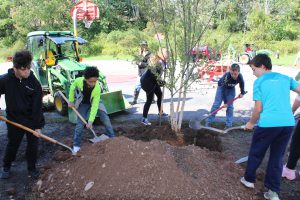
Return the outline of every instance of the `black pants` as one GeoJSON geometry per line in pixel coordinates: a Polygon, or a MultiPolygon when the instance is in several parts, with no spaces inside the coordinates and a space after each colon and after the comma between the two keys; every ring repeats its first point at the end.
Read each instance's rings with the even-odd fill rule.
{"type": "Polygon", "coordinates": [[[26,152],[27,166],[28,170],[34,170],[36,167],[37,156],[38,150],[38,138],[32,134],[16,127],[9,124],[7,124],[8,134],[7,133],[8,139],[8,143],[6,147],[6,149],[3,161],[3,167],[9,169],[10,169],[12,162],[16,159],[16,155],[21,142],[24,135],[25,133],[27,140],[27,145],[26,152]]]}
{"type": "Polygon", "coordinates": [[[148,113],[153,99],[154,95],[155,94],[157,98],[157,104],[159,112],[160,112],[161,106],[162,97],[162,93],[161,89],[157,84],[151,92],[146,92],[147,98],[146,102],[144,106],[143,113],[143,117],[146,118],[147,118],[148,113]]]}
{"type": "Polygon", "coordinates": [[[287,168],[291,169],[295,169],[295,168],[300,157],[300,122],[299,120],[295,128],[292,138],[290,146],[290,152],[287,164],[287,168]]]}

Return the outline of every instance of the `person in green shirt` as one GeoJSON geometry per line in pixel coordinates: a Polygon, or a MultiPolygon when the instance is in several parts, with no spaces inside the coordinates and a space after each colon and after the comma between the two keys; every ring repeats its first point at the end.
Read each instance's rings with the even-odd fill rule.
{"type": "Polygon", "coordinates": [[[84,76],[75,79],[70,88],[69,97],[69,107],[75,107],[78,111],[87,121],[87,126],[79,119],[77,121],[74,133],[73,146],[73,151],[77,152],[80,150],[82,134],[85,125],[87,129],[92,128],[92,125],[97,115],[99,117],[105,128],[107,133],[105,134],[109,137],[114,137],[115,135],[109,118],[107,114],[104,106],[100,99],[101,90],[99,80],[98,82],[99,72],[96,67],[87,67],[84,72],[84,76]]]}

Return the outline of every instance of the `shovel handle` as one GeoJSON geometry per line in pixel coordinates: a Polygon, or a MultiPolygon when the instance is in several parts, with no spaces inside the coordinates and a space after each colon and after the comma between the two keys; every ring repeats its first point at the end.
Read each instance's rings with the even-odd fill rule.
{"type": "MultiPolygon", "coordinates": [[[[71,107],[71,108],[81,120],[86,126],[87,124],[87,122],[77,110],[75,107],[71,107]]],[[[69,104],[70,103],[69,101],[64,94],[60,91],[58,91],[58,92],[63,99],[69,104]]],[[[90,128],[90,129],[95,136],[96,136],[96,134],[94,130],[92,129],[94,128],[90,128]]]]}
{"type": "Polygon", "coordinates": [[[43,134],[37,132],[27,127],[15,122],[9,120],[2,116],[0,116],[0,120],[4,121],[17,127],[31,133],[37,137],[42,138],[46,140],[55,144],[61,145],[62,146],[68,149],[73,153],[74,153],[72,149],[68,146],[60,142],[58,142],[58,141],[43,134]]]}
{"type": "MultiPolygon", "coordinates": [[[[207,116],[200,121],[202,121],[217,113],[219,111],[225,107],[225,105],[222,106],[212,112],[207,116]]],[[[239,94],[238,96],[228,102],[227,101],[227,105],[231,104],[236,100],[240,98],[239,94]]],[[[246,90],[245,95],[247,92],[246,90]]]]}
{"type": "Polygon", "coordinates": [[[37,132],[27,127],[15,122],[9,120],[2,116],[0,116],[0,120],[4,121],[15,126],[24,130],[31,133],[37,137],[39,137],[47,140],[53,143],[57,144],[59,142],[47,136],[37,132]]]}

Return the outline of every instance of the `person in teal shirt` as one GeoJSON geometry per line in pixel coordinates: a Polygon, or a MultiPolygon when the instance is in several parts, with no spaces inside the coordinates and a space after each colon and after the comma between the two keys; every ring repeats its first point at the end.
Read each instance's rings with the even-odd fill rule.
{"type": "Polygon", "coordinates": [[[259,54],[251,60],[250,65],[253,71],[253,73],[257,78],[254,83],[253,92],[253,99],[255,102],[254,108],[250,120],[246,125],[246,129],[252,130],[257,122],[257,126],[254,131],[251,145],[248,157],[248,162],[244,176],[240,180],[243,185],[249,188],[254,188],[254,185],[256,177],[256,171],[262,161],[267,150],[270,148],[270,154],[264,182],[265,186],[269,190],[263,194],[266,199],[279,200],[280,184],[283,165],[283,157],[293,129],[295,122],[290,102],[290,89],[300,94],[300,84],[290,77],[279,73],[272,72],[272,66],[271,59],[266,54],[259,54]]]}

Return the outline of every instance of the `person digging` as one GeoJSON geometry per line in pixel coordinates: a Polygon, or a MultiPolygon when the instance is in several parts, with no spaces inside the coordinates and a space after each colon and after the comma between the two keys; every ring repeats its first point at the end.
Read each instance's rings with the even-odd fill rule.
{"type": "Polygon", "coordinates": [[[80,77],[75,79],[70,88],[69,97],[69,101],[68,106],[77,108],[77,109],[80,114],[84,119],[88,119],[85,126],[84,122],[80,119],[78,117],[74,133],[73,144],[73,152],[76,153],[80,150],[83,128],[86,126],[86,128],[91,129],[96,116],[98,116],[103,124],[106,130],[106,135],[109,137],[114,137],[115,135],[109,117],[105,111],[106,110],[100,109],[104,106],[100,100],[100,96],[101,90],[99,80],[98,82],[99,72],[96,67],[87,67],[84,71],[84,77],[80,77]]]}
{"type": "MultiPolygon", "coordinates": [[[[0,77],[0,95],[5,94],[6,109],[7,119],[23,125],[32,129],[41,134],[41,130],[45,123],[45,122],[42,110],[42,88],[39,82],[34,75],[31,69],[32,56],[30,52],[26,50],[22,50],[15,53],[13,57],[13,68],[9,69],[7,73],[0,77]]],[[[3,163],[3,168],[0,176],[2,179],[6,179],[10,177],[10,172],[12,163],[16,158],[16,154],[25,134],[27,139],[26,155],[28,175],[33,178],[39,178],[39,172],[36,167],[36,165],[38,154],[38,137],[37,137],[30,133],[7,123],[7,131],[8,143],[4,154],[3,163]]]]}
{"type": "MultiPolygon", "coordinates": [[[[222,78],[218,81],[218,85],[216,93],[214,102],[211,109],[211,113],[218,109],[221,105],[223,100],[224,102],[224,106],[227,107],[226,114],[225,130],[232,127],[233,117],[233,109],[234,111],[233,102],[227,105],[228,102],[235,98],[235,87],[238,83],[240,87],[240,93],[239,97],[242,98],[245,93],[244,86],[245,85],[243,77],[241,73],[240,72],[240,68],[239,64],[235,63],[230,66],[229,72],[225,73],[222,78]]],[[[206,126],[210,128],[211,124],[215,118],[216,114],[213,114],[208,118],[206,122],[206,126]]]]}

